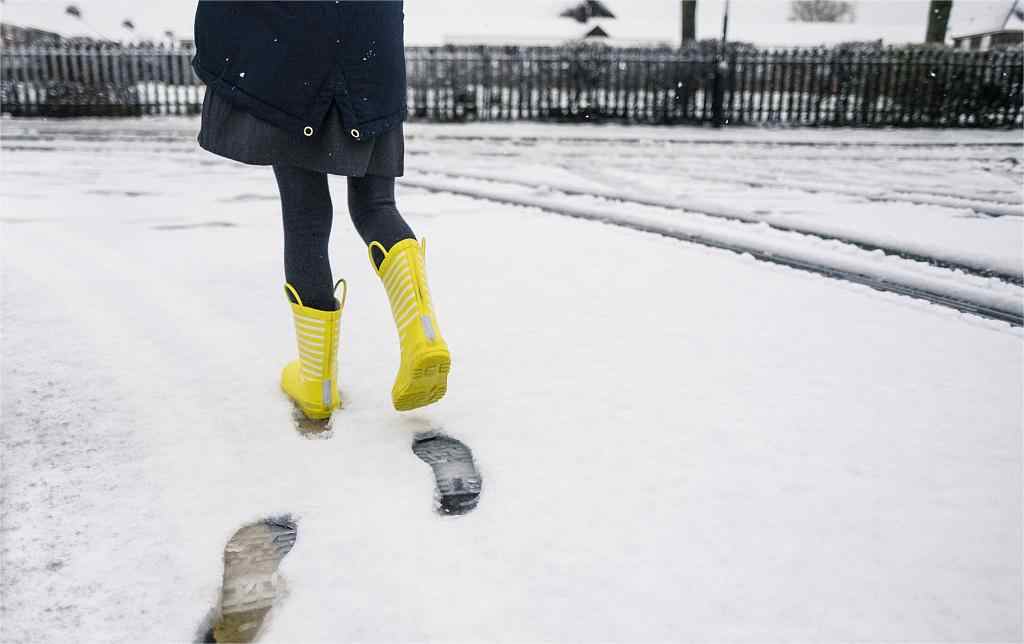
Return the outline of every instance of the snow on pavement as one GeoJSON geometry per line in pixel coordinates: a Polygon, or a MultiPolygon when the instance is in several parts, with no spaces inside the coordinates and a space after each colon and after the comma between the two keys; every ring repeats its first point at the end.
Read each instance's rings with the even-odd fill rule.
{"type": "Polygon", "coordinates": [[[400,207],[427,244],[432,293],[455,360],[448,398],[413,415],[393,412],[387,397],[399,356],[385,296],[343,211],[344,180],[331,178],[338,212],[332,244],[332,266],[351,286],[342,325],[341,380],[345,405],[328,440],[305,440],[293,428],[290,405],[277,390],[277,372],[294,350],[281,274],[279,206],[272,172],[181,150],[174,138],[105,143],[101,133],[89,144],[54,139],[55,151],[9,147],[3,152],[2,378],[4,641],[191,640],[217,598],[224,543],[239,526],[263,516],[290,513],[298,519],[298,540],[280,568],[291,590],[273,612],[264,642],[339,641],[1018,640],[1021,634],[1021,331],[940,307],[662,237],[453,195],[400,190],[400,207]],[[433,427],[470,445],[486,480],[480,506],[468,516],[444,519],[431,511],[432,473],[411,451],[413,433],[433,427]]]}
{"type": "Polygon", "coordinates": [[[764,222],[806,232],[836,236],[1021,277],[1024,273],[1022,183],[1024,179],[1024,148],[1018,132],[959,133],[960,144],[950,143],[951,133],[860,132],[860,138],[845,140],[842,131],[830,143],[822,134],[800,130],[754,130],[742,141],[734,129],[724,132],[721,139],[709,139],[706,129],[672,129],[681,140],[617,140],[600,127],[577,130],[593,138],[576,141],[564,130],[548,131],[553,137],[559,132],[566,140],[495,138],[491,130],[476,126],[460,136],[449,130],[415,131],[410,144],[409,168],[415,172],[451,171],[478,177],[504,177],[556,188],[568,186],[601,195],[643,199],[682,209],[764,222]]]}
{"type": "Polygon", "coordinates": [[[993,278],[966,274],[918,261],[909,261],[897,256],[890,256],[877,249],[870,251],[832,239],[824,239],[772,228],[763,222],[757,226],[691,213],[681,218],[678,211],[632,203],[627,206],[589,195],[577,196],[534,194],[523,190],[520,182],[483,181],[457,176],[453,179],[427,174],[408,173],[404,184],[432,190],[443,190],[489,200],[535,207],[558,213],[692,238],[813,265],[831,270],[866,276],[877,282],[926,291],[944,298],[953,298],[990,309],[992,314],[1020,322],[1024,293],[1021,287],[993,278]]]}

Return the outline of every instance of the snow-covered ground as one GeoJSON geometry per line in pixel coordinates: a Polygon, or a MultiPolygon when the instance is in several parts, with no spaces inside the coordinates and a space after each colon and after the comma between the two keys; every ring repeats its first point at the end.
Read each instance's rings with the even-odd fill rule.
{"type": "Polygon", "coordinates": [[[1023,217],[978,210],[1021,207],[1020,133],[712,130],[518,125],[408,126],[408,175],[399,203],[416,232],[427,238],[432,291],[454,358],[449,397],[434,407],[403,416],[390,409],[389,390],[399,356],[386,299],[344,214],[344,179],[332,178],[337,212],[332,265],[350,284],[339,355],[344,404],[327,441],[298,435],[276,377],[295,349],[282,284],[279,206],[272,171],[219,159],[196,148],[194,119],[91,120],[2,122],[2,492],[2,642],[192,640],[218,597],[224,543],[241,524],[286,512],[298,519],[298,540],[280,569],[290,587],[263,634],[265,641],[1016,641],[1022,637],[1022,335],[1020,329],[937,305],[650,233],[563,217],[515,202],[604,214],[610,223],[652,222],[846,269],[877,263],[877,275],[1012,308],[1023,300],[1017,284],[892,255],[901,252],[1019,276],[1023,217]],[[431,510],[433,474],[410,450],[413,434],[440,428],[472,447],[485,481],[479,508],[464,517],[441,518],[431,510]],[[808,233],[848,237],[893,251],[870,251],[808,233]]]}

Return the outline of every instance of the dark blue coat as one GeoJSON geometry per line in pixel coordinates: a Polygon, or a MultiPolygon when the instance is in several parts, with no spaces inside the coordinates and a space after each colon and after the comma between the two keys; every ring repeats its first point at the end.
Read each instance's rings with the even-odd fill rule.
{"type": "Polygon", "coordinates": [[[370,138],[406,119],[406,81],[403,4],[400,0],[278,1],[199,0],[195,18],[196,53],[191,62],[194,70],[208,87],[239,108],[299,136],[317,137],[333,99],[337,103],[346,129],[356,140],[370,138]]]}

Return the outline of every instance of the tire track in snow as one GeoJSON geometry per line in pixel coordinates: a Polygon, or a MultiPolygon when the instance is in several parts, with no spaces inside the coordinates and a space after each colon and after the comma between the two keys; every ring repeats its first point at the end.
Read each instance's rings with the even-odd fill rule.
{"type": "MultiPolygon", "coordinates": [[[[708,173],[703,179],[728,183],[736,175],[756,175],[772,186],[781,180],[777,171],[784,166],[799,188],[818,183],[827,184],[828,191],[856,190],[850,194],[877,196],[891,193],[892,200],[952,207],[966,207],[960,200],[974,201],[979,209],[994,216],[1024,215],[1018,181],[1012,178],[1003,188],[990,189],[965,179],[964,175],[981,170],[976,164],[1018,164],[1016,155],[1007,157],[1000,147],[987,147],[984,156],[967,156],[964,149],[952,146],[932,148],[926,157],[894,156],[900,145],[870,158],[850,154],[852,146],[828,148],[828,154],[793,156],[802,147],[784,142],[766,147],[765,142],[751,142],[749,147],[700,145],[675,152],[669,140],[636,140],[625,145],[611,139],[602,147],[582,144],[574,146],[570,140],[556,145],[534,140],[518,144],[508,141],[486,148],[474,141],[463,142],[475,156],[520,156],[527,160],[550,162],[556,158],[574,162],[581,157],[601,158],[601,168],[616,164],[630,170],[642,159],[644,167],[656,167],[664,173],[676,174],[682,169],[687,173],[708,173]],[[899,162],[900,171],[878,174],[878,165],[899,162]],[[951,190],[947,176],[954,172],[959,180],[957,190],[951,190]],[[860,177],[865,166],[874,169],[870,176],[860,177]],[[643,152],[636,149],[638,144],[644,146],[643,152]]],[[[409,148],[410,154],[444,153],[434,155],[442,161],[466,152],[467,147],[457,147],[455,141],[438,140],[433,147],[428,140],[415,141],[409,148]]],[[[821,192],[825,186],[812,186],[811,190],[821,192]]],[[[1018,154],[1021,147],[1011,143],[1003,147],[1015,147],[1018,154]]]]}
{"type": "Polygon", "coordinates": [[[567,143],[614,144],[639,144],[653,142],[683,145],[697,145],[713,147],[750,146],[770,146],[800,148],[853,148],[944,149],[989,147],[1019,149],[1021,144],[1015,142],[993,141],[944,142],[939,141],[896,142],[851,140],[847,141],[823,140],[798,141],[768,138],[760,140],[754,139],[689,138],[622,136],[582,136],[502,135],[478,133],[460,134],[440,134],[424,135],[412,133],[405,135],[408,140],[444,141],[461,142],[465,141],[494,142],[528,145],[553,142],[559,144],[567,143]]]}
{"type": "MultiPolygon", "coordinates": [[[[785,145],[752,145],[749,150],[737,145],[731,148],[717,149],[697,146],[697,153],[689,158],[728,163],[738,160],[765,165],[786,163],[843,164],[919,163],[933,165],[937,163],[959,168],[969,163],[986,164],[1006,162],[1018,165],[1016,157],[994,158],[992,150],[978,150],[974,152],[958,151],[954,154],[942,154],[933,149],[909,153],[881,150],[847,154],[848,150],[826,149],[815,150],[787,149],[785,145]],[[844,154],[837,158],[837,152],[844,154]]],[[[421,153],[428,152],[443,155],[453,152],[470,153],[476,156],[509,156],[520,157],[541,156],[548,158],[594,156],[621,161],[651,161],[650,148],[638,151],[637,145],[671,145],[671,141],[647,140],[621,143],[617,140],[596,141],[573,148],[572,140],[553,140],[549,142],[526,142],[498,141],[494,143],[482,141],[448,141],[435,139],[429,142],[439,144],[431,147],[423,145],[427,140],[413,141],[407,148],[407,153],[421,153]]]]}
{"type": "MultiPolygon", "coordinates": [[[[933,196],[975,200],[989,204],[1024,206],[1024,200],[1018,190],[994,187],[970,188],[960,185],[953,188],[946,183],[940,185],[932,181],[915,180],[904,173],[897,182],[888,176],[879,176],[873,167],[871,173],[865,173],[861,166],[844,165],[842,157],[827,167],[802,165],[785,169],[785,175],[777,168],[766,170],[762,164],[740,165],[741,160],[735,159],[728,163],[710,160],[705,157],[694,157],[660,161],[650,160],[649,165],[660,173],[681,178],[735,185],[806,188],[810,191],[822,192],[859,191],[877,195],[887,191],[895,193],[919,193],[933,196]],[[744,178],[730,178],[739,175],[744,178]]],[[[628,164],[609,161],[600,166],[635,175],[635,168],[628,164]]],[[[940,168],[940,174],[946,170],[940,168]]]]}
{"type": "Polygon", "coordinates": [[[431,192],[450,193],[503,204],[535,208],[555,214],[604,223],[661,235],[704,246],[749,255],[760,260],[869,287],[878,291],[896,293],[988,319],[1006,322],[1014,326],[1024,326],[1023,302],[1019,295],[952,282],[927,275],[915,275],[908,271],[870,271],[864,262],[846,261],[839,255],[827,257],[830,263],[810,249],[803,252],[793,243],[763,244],[754,242],[748,234],[730,234],[726,231],[687,230],[686,226],[659,222],[649,218],[627,216],[620,213],[585,207],[577,207],[549,199],[520,195],[504,194],[498,191],[406,175],[401,184],[431,192]]]}
{"type": "Polygon", "coordinates": [[[765,225],[775,230],[811,236],[826,241],[837,241],[870,252],[878,251],[910,261],[923,262],[942,268],[960,271],[969,275],[985,278],[994,278],[1019,286],[1024,285],[1024,273],[1013,273],[992,269],[979,262],[975,263],[966,258],[939,257],[918,253],[894,246],[882,244],[867,238],[854,239],[848,236],[833,235],[815,228],[769,221],[759,215],[710,203],[687,199],[682,201],[659,197],[638,195],[616,190],[584,189],[563,183],[526,181],[485,172],[473,171],[454,172],[444,171],[429,171],[430,175],[439,175],[457,179],[469,179],[509,184],[530,188],[544,188],[572,196],[598,197],[623,203],[671,209],[682,215],[694,213],[720,219],[765,225]]]}
{"type": "Polygon", "coordinates": [[[891,202],[938,206],[953,209],[969,209],[979,214],[994,217],[1010,216],[1015,217],[1024,217],[1024,206],[1019,202],[1004,202],[976,197],[966,197],[947,191],[925,187],[883,187],[879,188],[853,185],[848,183],[845,187],[821,180],[799,180],[780,178],[764,174],[758,179],[730,178],[724,175],[714,175],[707,173],[692,173],[688,176],[707,182],[756,188],[773,187],[785,188],[810,193],[828,193],[855,197],[874,202],[891,202]]]}

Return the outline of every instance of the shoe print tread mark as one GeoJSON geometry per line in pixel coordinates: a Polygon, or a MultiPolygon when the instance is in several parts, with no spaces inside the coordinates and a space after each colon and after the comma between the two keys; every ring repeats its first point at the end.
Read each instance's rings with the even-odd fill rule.
{"type": "Polygon", "coordinates": [[[438,432],[417,434],[412,446],[413,453],[431,467],[435,477],[435,510],[444,515],[457,515],[466,514],[476,508],[482,489],[482,478],[474,462],[471,450],[460,441],[438,432]]]}
{"type": "Polygon", "coordinates": [[[224,548],[224,574],[217,621],[202,640],[206,642],[253,642],[275,600],[281,592],[283,585],[277,573],[278,565],[294,546],[297,534],[296,524],[289,516],[268,519],[239,529],[224,548]]]}

